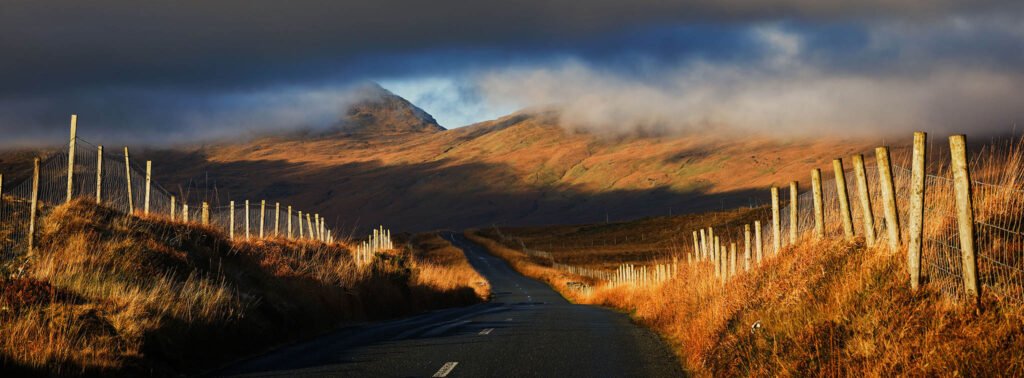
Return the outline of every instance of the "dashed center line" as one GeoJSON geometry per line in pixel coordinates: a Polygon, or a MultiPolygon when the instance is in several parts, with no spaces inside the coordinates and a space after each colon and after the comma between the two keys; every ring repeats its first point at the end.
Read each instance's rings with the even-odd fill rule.
{"type": "Polygon", "coordinates": [[[458,362],[446,362],[432,377],[438,378],[441,377],[446,377],[458,364],[458,362]]]}
{"type": "Polygon", "coordinates": [[[494,329],[492,328],[488,328],[481,331],[480,331],[479,335],[487,335],[491,333],[494,329]]]}

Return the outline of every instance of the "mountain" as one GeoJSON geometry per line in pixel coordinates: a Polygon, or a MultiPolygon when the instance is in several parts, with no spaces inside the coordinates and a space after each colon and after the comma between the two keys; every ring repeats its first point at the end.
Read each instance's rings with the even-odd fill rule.
{"type": "Polygon", "coordinates": [[[349,106],[343,118],[337,127],[349,133],[368,134],[403,133],[428,133],[444,131],[444,127],[440,126],[432,116],[400,96],[396,95],[374,83],[370,83],[358,89],[359,96],[361,100],[349,106]]]}
{"type": "MultiPolygon", "coordinates": [[[[766,203],[769,185],[787,186],[789,180],[799,179],[803,188],[808,188],[809,170],[816,167],[831,173],[830,159],[858,152],[869,153],[877,141],[826,138],[791,140],[749,136],[738,138],[711,133],[665,136],[605,137],[561,128],[558,112],[522,112],[494,120],[445,131],[414,126],[431,124],[424,115],[383,105],[364,107],[357,111],[363,132],[382,131],[370,137],[341,134],[313,138],[277,137],[183,150],[143,151],[139,159],[153,159],[156,179],[161,183],[188,184],[180,190],[192,195],[216,192],[221,202],[265,199],[303,209],[316,209],[334,225],[361,230],[382,223],[403,231],[481,226],[590,222],[625,219],[766,203]]],[[[400,105],[408,102],[388,97],[384,104],[400,105]]]]}

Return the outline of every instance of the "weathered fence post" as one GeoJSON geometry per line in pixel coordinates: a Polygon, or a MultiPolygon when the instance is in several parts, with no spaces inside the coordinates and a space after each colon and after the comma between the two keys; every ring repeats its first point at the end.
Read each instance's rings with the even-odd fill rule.
{"type": "Polygon", "coordinates": [[[848,241],[852,241],[854,237],[854,232],[847,188],[845,177],[845,168],[844,170],[842,159],[834,159],[833,164],[837,194],[839,202],[841,219],[845,237],[848,241]]]}
{"type": "Polygon", "coordinates": [[[737,247],[735,242],[730,243],[729,256],[729,273],[730,277],[736,276],[736,271],[737,263],[736,265],[737,255],[737,247]]]}
{"type": "Polygon", "coordinates": [[[187,203],[183,202],[182,209],[182,214],[183,222],[188,223],[189,221],[189,209],[187,203]]]}
{"type": "Polygon", "coordinates": [[[229,202],[229,238],[233,240],[235,232],[235,203],[233,200],[229,202]]]}
{"type": "Polygon", "coordinates": [[[693,239],[694,253],[693,251],[694,256],[700,256],[700,247],[698,239],[697,231],[693,231],[692,233],[693,239]]]}
{"type": "Polygon", "coordinates": [[[170,218],[173,222],[175,220],[176,206],[176,197],[172,195],[170,198],[170,218]]]}
{"type": "Polygon", "coordinates": [[[891,252],[898,250],[900,241],[900,237],[899,214],[897,208],[895,188],[893,179],[891,162],[888,147],[878,147],[875,149],[877,166],[879,177],[880,190],[882,196],[885,221],[888,241],[891,252]]]}
{"type": "Polygon", "coordinates": [[[706,234],[704,229],[700,229],[700,250],[701,254],[700,256],[701,260],[706,260],[708,259],[706,234]]]}
{"type": "Polygon", "coordinates": [[[712,258],[714,265],[715,271],[715,275],[721,277],[722,273],[721,268],[721,260],[719,256],[720,242],[718,237],[712,237],[713,248],[712,253],[712,258]]]}
{"type": "Polygon", "coordinates": [[[147,160],[146,163],[145,185],[144,208],[144,214],[147,215],[149,214],[150,206],[151,179],[151,173],[152,165],[150,160],[147,160]]]}
{"type": "Polygon", "coordinates": [[[275,238],[280,236],[279,230],[280,220],[280,203],[275,201],[274,234],[275,238]]]}
{"type": "MultiPolygon", "coordinates": [[[[719,240],[719,260],[722,282],[724,285],[729,276],[728,269],[728,251],[725,245],[719,240]]],[[[719,239],[717,236],[715,240],[719,239]]]]}
{"type": "Polygon", "coordinates": [[[259,232],[259,238],[262,239],[265,237],[264,229],[265,221],[265,214],[266,202],[265,200],[261,200],[260,209],[260,215],[259,219],[260,223],[259,232]]]}
{"type": "Polygon", "coordinates": [[[68,155],[67,191],[66,204],[71,202],[73,195],[73,180],[75,160],[76,138],[77,140],[77,115],[72,114],[70,124],[70,137],[68,155]]]}
{"type": "Polygon", "coordinates": [[[867,179],[866,171],[862,154],[857,154],[853,156],[854,170],[860,199],[862,220],[863,224],[866,245],[870,247],[874,246],[876,241],[876,236],[874,227],[873,212],[870,196],[870,190],[867,179]]]}
{"type": "Polygon", "coordinates": [[[303,222],[303,213],[302,211],[298,211],[298,238],[301,239],[304,237],[303,222]]]}
{"type": "Polygon", "coordinates": [[[129,155],[129,150],[126,145],[124,148],[124,153],[126,173],[127,188],[128,210],[128,214],[134,214],[134,205],[132,192],[131,175],[131,171],[129,155]]]}
{"type": "Polygon", "coordinates": [[[925,194],[927,133],[923,132],[915,132],[912,157],[912,171],[910,195],[910,203],[908,227],[908,248],[907,257],[912,289],[918,289],[920,284],[921,260],[923,237],[924,198],[925,194]]]}
{"type": "Polygon", "coordinates": [[[790,198],[790,231],[789,235],[791,244],[795,246],[798,236],[798,204],[799,198],[798,181],[791,181],[789,190],[790,198]]]}
{"type": "Polygon", "coordinates": [[[35,243],[35,227],[37,214],[39,186],[40,168],[40,158],[35,158],[33,162],[33,167],[32,190],[30,205],[30,213],[28,239],[28,250],[27,254],[30,258],[33,255],[35,243]]]}
{"type": "Polygon", "coordinates": [[[95,192],[96,204],[102,204],[102,192],[103,170],[103,146],[97,146],[97,157],[96,180],[96,187],[95,192]]]}
{"type": "Polygon", "coordinates": [[[745,224],[744,227],[744,270],[749,271],[751,267],[751,230],[749,224],[745,224]]]}
{"type": "Polygon", "coordinates": [[[760,220],[755,220],[754,224],[755,226],[755,244],[756,260],[757,264],[760,264],[762,259],[763,244],[762,239],[762,233],[761,224],[760,220]]]}
{"type": "Polygon", "coordinates": [[[313,240],[314,238],[314,231],[310,213],[306,212],[306,222],[308,230],[308,239],[313,240]]]}
{"type": "Polygon", "coordinates": [[[778,254],[782,247],[781,240],[781,230],[779,189],[773,186],[771,189],[772,211],[773,240],[774,254],[778,254]]]}
{"type": "Polygon", "coordinates": [[[210,218],[209,217],[209,207],[207,202],[202,202],[201,219],[201,223],[204,225],[209,225],[210,218]]]}
{"type": "Polygon", "coordinates": [[[313,218],[314,222],[312,223],[311,232],[311,239],[315,240],[319,239],[319,225],[320,221],[318,213],[315,213],[313,218]]]}
{"type": "Polygon", "coordinates": [[[287,208],[287,238],[291,240],[293,235],[292,230],[292,206],[289,205],[287,208]]]}
{"type": "Polygon", "coordinates": [[[966,135],[953,135],[949,139],[951,154],[951,167],[953,175],[956,203],[964,288],[966,295],[974,297],[976,304],[980,304],[980,298],[981,290],[977,274],[977,260],[975,252],[975,233],[972,195],[971,190],[972,185],[967,158],[966,143],[966,135]]]}
{"type": "Polygon", "coordinates": [[[249,241],[250,237],[250,209],[249,202],[248,198],[244,203],[244,210],[245,232],[245,240],[249,241]]]}
{"type": "Polygon", "coordinates": [[[825,236],[824,219],[824,208],[822,194],[821,169],[814,169],[811,171],[812,181],[813,207],[815,224],[814,229],[815,238],[821,239],[825,236]]]}

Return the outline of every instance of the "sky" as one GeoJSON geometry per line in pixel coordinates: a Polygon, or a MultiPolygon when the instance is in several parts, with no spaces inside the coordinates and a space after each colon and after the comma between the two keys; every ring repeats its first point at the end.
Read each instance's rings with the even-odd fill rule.
{"type": "Polygon", "coordinates": [[[1007,0],[750,0],[610,1],[527,0],[496,2],[457,0],[414,1],[380,0],[370,2],[237,0],[194,2],[103,0],[90,2],[5,0],[0,10],[0,145],[44,144],[64,137],[71,112],[78,114],[85,138],[152,144],[196,142],[293,129],[332,127],[351,103],[362,100],[355,89],[371,80],[415,103],[449,129],[492,119],[523,109],[556,109],[565,128],[629,133],[638,130],[679,133],[715,130],[784,135],[904,133],[913,130],[991,134],[1012,130],[1024,112],[1024,2],[1007,0]]]}

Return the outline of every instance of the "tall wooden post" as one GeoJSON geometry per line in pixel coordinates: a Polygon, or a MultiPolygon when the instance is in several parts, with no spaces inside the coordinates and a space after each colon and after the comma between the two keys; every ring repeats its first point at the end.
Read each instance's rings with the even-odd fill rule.
{"type": "Polygon", "coordinates": [[[314,239],[319,239],[319,222],[320,222],[318,213],[314,213],[314,221],[311,234],[311,238],[314,239]]]}
{"type": "Polygon", "coordinates": [[[299,230],[298,237],[299,239],[303,239],[304,235],[303,224],[303,213],[302,211],[298,211],[298,232],[299,230]]]}
{"type": "Polygon", "coordinates": [[[876,241],[876,236],[874,227],[873,212],[870,196],[870,189],[868,185],[867,177],[862,154],[855,154],[853,159],[860,200],[862,220],[863,224],[866,246],[873,247],[876,241]]]}
{"type": "Polygon", "coordinates": [[[126,145],[124,148],[124,153],[126,173],[127,188],[128,210],[128,214],[134,214],[134,205],[132,191],[131,175],[131,171],[129,155],[129,150],[126,145]]]}
{"type": "Polygon", "coordinates": [[[97,146],[97,158],[96,181],[96,188],[95,190],[96,204],[102,204],[102,193],[103,171],[103,146],[97,146]]]}
{"type": "Polygon", "coordinates": [[[789,188],[790,200],[790,228],[789,237],[791,245],[795,245],[798,237],[798,214],[798,204],[799,198],[798,181],[792,181],[789,188]]]}
{"type": "Polygon", "coordinates": [[[308,237],[311,241],[312,240],[314,239],[313,224],[312,226],[311,215],[307,211],[306,216],[306,222],[308,230],[308,237]]]}
{"type": "Polygon", "coordinates": [[[73,194],[73,181],[75,161],[75,154],[77,135],[77,115],[72,114],[70,124],[70,137],[68,155],[67,191],[66,202],[67,204],[72,200],[73,194]]]}
{"type": "Polygon", "coordinates": [[[895,251],[899,249],[900,237],[899,215],[897,207],[895,188],[892,174],[892,170],[888,147],[878,147],[875,149],[877,166],[879,177],[880,190],[882,196],[885,221],[888,243],[891,251],[895,251]]]}
{"type": "Polygon", "coordinates": [[[778,254],[782,247],[781,232],[779,189],[775,186],[771,187],[772,213],[773,239],[774,254],[778,254]]]}
{"type": "Polygon", "coordinates": [[[841,219],[845,237],[848,241],[852,241],[854,237],[854,231],[846,182],[845,177],[845,170],[843,166],[842,159],[834,159],[833,164],[837,194],[839,202],[841,219]]]}
{"type": "Polygon", "coordinates": [[[761,223],[760,220],[755,220],[754,224],[755,226],[755,243],[756,263],[760,264],[762,260],[763,247],[761,223]]]}
{"type": "Polygon", "coordinates": [[[171,221],[175,221],[176,205],[176,197],[172,195],[170,198],[170,217],[171,221]]]}
{"type": "Polygon", "coordinates": [[[259,236],[261,240],[265,237],[264,226],[265,225],[266,201],[261,199],[259,222],[260,220],[259,232],[259,236]]]}
{"type": "Polygon", "coordinates": [[[233,240],[235,232],[235,203],[233,200],[229,202],[229,238],[233,240]]]}
{"type": "Polygon", "coordinates": [[[705,230],[700,228],[699,233],[700,237],[701,255],[701,260],[707,260],[708,258],[707,247],[708,245],[705,230]]]}
{"type": "Polygon", "coordinates": [[[749,271],[751,267],[751,230],[749,224],[745,224],[744,227],[744,270],[749,271]]]}
{"type": "Polygon", "coordinates": [[[908,227],[907,256],[912,289],[918,289],[920,284],[921,260],[921,255],[923,244],[923,226],[926,166],[927,133],[915,131],[912,158],[912,171],[910,195],[910,203],[908,227]]]}
{"type": "Polygon", "coordinates": [[[712,239],[713,247],[712,254],[712,258],[714,265],[715,271],[715,275],[721,277],[722,274],[721,269],[721,261],[719,256],[720,242],[718,237],[713,237],[712,239]]]}
{"type": "Polygon", "coordinates": [[[953,135],[949,139],[951,154],[951,167],[953,175],[956,203],[962,267],[962,273],[965,292],[968,296],[974,297],[976,304],[980,304],[980,296],[981,290],[977,274],[977,260],[975,252],[975,232],[972,195],[971,190],[971,181],[967,156],[965,135],[953,135]]]}
{"type": "Polygon", "coordinates": [[[204,225],[209,225],[210,218],[209,217],[209,207],[207,202],[202,202],[201,219],[201,223],[204,225]]]}
{"type": "Polygon", "coordinates": [[[249,200],[245,200],[244,205],[244,210],[245,232],[245,240],[249,241],[250,237],[250,211],[249,200]]]}
{"type": "Polygon", "coordinates": [[[693,255],[699,257],[700,255],[700,248],[697,231],[693,231],[692,233],[693,241],[693,255]]]}
{"type": "Polygon", "coordinates": [[[147,215],[149,214],[150,204],[151,180],[151,176],[152,164],[150,160],[147,160],[146,163],[145,185],[144,208],[144,214],[147,215]]]}
{"type": "Polygon", "coordinates": [[[28,247],[27,256],[31,257],[34,253],[35,241],[35,227],[37,214],[39,185],[40,169],[40,158],[35,158],[33,162],[33,170],[32,189],[30,205],[30,213],[28,239],[28,247]]]}
{"type": "Polygon", "coordinates": [[[737,247],[735,242],[730,243],[729,258],[729,273],[730,277],[734,276],[736,275],[736,271],[737,263],[736,265],[737,255],[737,247]]]}
{"type": "Polygon", "coordinates": [[[183,222],[188,223],[190,216],[188,204],[183,202],[182,209],[182,218],[183,222]]]}
{"type": "Polygon", "coordinates": [[[814,230],[815,237],[819,239],[823,238],[825,234],[824,221],[824,210],[822,194],[821,171],[820,169],[814,169],[811,171],[812,183],[814,219],[815,223],[814,230]]]}
{"type": "Polygon", "coordinates": [[[287,208],[287,238],[291,240],[293,235],[292,230],[292,206],[289,205],[287,208]]]}
{"type": "Polygon", "coordinates": [[[280,220],[280,204],[279,202],[275,202],[275,207],[274,228],[274,234],[275,238],[280,236],[279,230],[280,220]]]}

